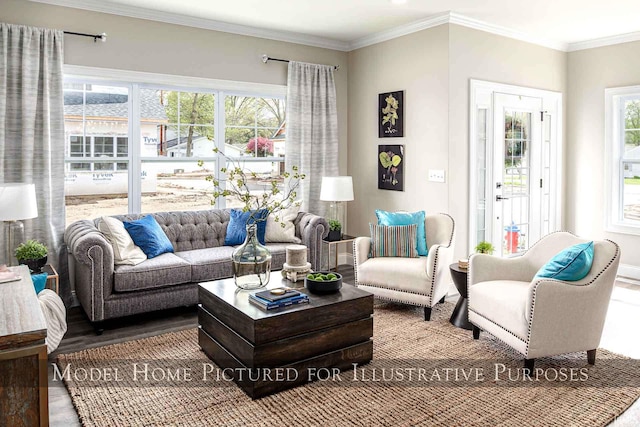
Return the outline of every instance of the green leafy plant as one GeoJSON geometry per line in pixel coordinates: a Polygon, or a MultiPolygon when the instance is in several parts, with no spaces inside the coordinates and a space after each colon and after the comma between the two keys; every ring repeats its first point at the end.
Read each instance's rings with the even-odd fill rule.
{"type": "Polygon", "coordinates": [[[47,247],[43,244],[35,240],[29,240],[25,243],[23,243],[18,246],[15,251],[15,255],[18,260],[37,260],[46,257],[48,253],[47,247]]]}
{"type": "Polygon", "coordinates": [[[330,230],[333,231],[340,231],[341,229],[341,224],[338,220],[330,219],[328,222],[330,230]]]}
{"type": "MultiPolygon", "coordinates": [[[[296,200],[297,193],[301,180],[305,179],[306,175],[299,172],[299,168],[293,165],[292,172],[285,172],[281,175],[285,178],[285,190],[278,189],[278,181],[273,179],[264,185],[263,192],[250,191],[249,185],[251,180],[256,181],[258,177],[256,173],[243,169],[236,160],[228,157],[215,148],[213,152],[218,153],[224,159],[223,163],[231,165],[219,169],[227,178],[219,181],[212,174],[204,178],[213,184],[214,189],[212,194],[213,198],[211,204],[215,205],[219,197],[233,196],[243,204],[243,212],[253,212],[250,218],[257,222],[266,220],[266,217],[253,217],[261,210],[267,210],[270,214],[279,212],[294,205],[299,206],[301,202],[296,200]]],[[[276,222],[280,222],[279,216],[275,214],[274,218],[276,222]]],[[[203,167],[204,163],[199,160],[199,166],[203,167]]],[[[281,227],[285,227],[285,223],[281,223],[281,227]]]]}
{"type": "Polygon", "coordinates": [[[493,245],[489,242],[485,241],[481,241],[476,245],[475,249],[476,253],[491,254],[493,254],[494,250],[495,250],[493,245]]]}

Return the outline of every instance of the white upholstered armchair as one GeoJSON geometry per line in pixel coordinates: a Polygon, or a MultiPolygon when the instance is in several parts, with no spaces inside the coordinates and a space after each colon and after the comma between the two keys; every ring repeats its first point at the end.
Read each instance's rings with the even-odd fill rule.
{"type": "Polygon", "coordinates": [[[387,257],[369,258],[371,243],[370,237],[357,237],[354,242],[354,266],[356,286],[369,291],[379,298],[424,307],[424,320],[430,320],[432,306],[439,302],[443,302],[449,288],[450,279],[449,266],[453,257],[453,248],[455,224],[451,216],[444,214],[426,215],[425,222],[425,228],[428,256],[413,258],[387,257]]]}
{"type": "Polygon", "coordinates": [[[587,351],[589,365],[595,363],[596,350],[599,344],[613,286],[617,272],[620,254],[619,247],[612,241],[595,241],[593,261],[590,271],[583,279],[576,281],[562,281],[554,279],[534,277],[539,269],[560,251],[567,247],[588,241],[566,232],[556,232],[546,236],[530,248],[524,255],[513,258],[502,258],[479,254],[470,257],[468,279],[469,319],[473,326],[473,337],[478,340],[481,330],[486,331],[510,346],[525,357],[525,369],[533,370],[535,358],[580,351],[587,351]]]}

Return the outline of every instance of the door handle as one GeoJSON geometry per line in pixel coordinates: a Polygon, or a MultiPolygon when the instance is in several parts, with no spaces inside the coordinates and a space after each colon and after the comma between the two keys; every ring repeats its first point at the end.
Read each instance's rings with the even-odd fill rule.
{"type": "Polygon", "coordinates": [[[499,195],[496,196],[496,201],[508,200],[510,198],[506,197],[503,197],[499,195]]]}

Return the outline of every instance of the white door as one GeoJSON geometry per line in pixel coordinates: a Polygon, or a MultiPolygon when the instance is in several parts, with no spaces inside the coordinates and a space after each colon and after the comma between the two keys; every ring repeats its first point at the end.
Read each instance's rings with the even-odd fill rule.
{"type": "Polygon", "coordinates": [[[509,256],[521,253],[528,249],[529,245],[536,242],[542,236],[544,220],[542,214],[544,164],[543,159],[543,98],[499,93],[494,93],[493,174],[492,193],[493,212],[492,243],[496,250],[496,255],[509,256]]]}

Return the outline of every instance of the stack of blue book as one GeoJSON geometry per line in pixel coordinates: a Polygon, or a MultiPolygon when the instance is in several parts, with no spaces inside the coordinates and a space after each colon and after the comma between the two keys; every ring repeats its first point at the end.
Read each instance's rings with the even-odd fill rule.
{"type": "Polygon", "coordinates": [[[300,304],[309,303],[309,296],[293,289],[283,289],[285,292],[270,290],[262,291],[249,295],[249,302],[263,309],[268,310],[300,304]]]}

